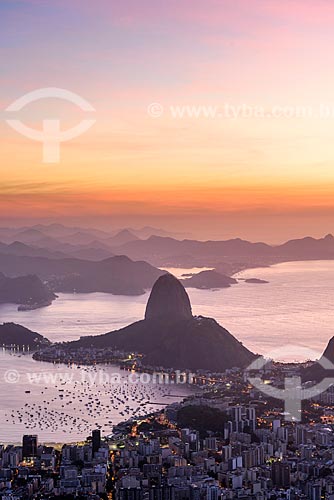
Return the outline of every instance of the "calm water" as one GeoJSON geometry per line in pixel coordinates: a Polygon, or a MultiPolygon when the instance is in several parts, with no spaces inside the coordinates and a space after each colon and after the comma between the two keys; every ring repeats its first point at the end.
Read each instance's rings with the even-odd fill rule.
{"type": "MultiPolygon", "coordinates": [[[[242,281],[230,288],[216,291],[188,289],[194,313],[213,317],[248,347],[255,352],[272,355],[278,359],[303,359],[320,355],[333,334],[334,314],[334,261],[312,261],[310,262],[286,263],[267,268],[249,270],[238,274],[237,278],[259,278],[267,280],[269,284],[249,284],[242,281]]],[[[69,392],[65,403],[60,401],[58,395],[59,387],[56,383],[40,384],[47,387],[41,395],[42,387],[31,387],[25,372],[34,372],[56,370],[62,373],[67,370],[72,373],[75,368],[54,367],[48,364],[34,362],[27,356],[19,358],[3,354],[0,365],[0,380],[4,380],[4,375],[9,368],[18,370],[21,379],[18,384],[0,384],[1,411],[0,440],[19,439],[29,424],[45,440],[71,440],[79,438],[99,422],[106,433],[112,424],[124,419],[137,409],[141,391],[154,402],[167,402],[167,394],[153,385],[146,385],[138,392],[125,379],[121,385],[85,388],[80,377],[85,368],[76,369],[80,380],[73,382],[66,382],[65,387],[69,392]],[[93,405],[87,406],[91,393],[102,400],[107,417],[102,419],[103,412],[91,411],[93,405]],[[120,391],[122,386],[127,399],[126,405],[115,401],[106,406],[111,393],[120,391]],[[23,409],[26,401],[30,404],[36,402],[45,409],[23,409]],[[51,424],[39,422],[38,411],[49,416],[51,424]],[[71,416],[79,414],[89,422],[72,423],[71,416]],[[32,390],[29,395],[24,390],[32,390]],[[22,423],[18,420],[21,414],[22,423]]],[[[121,297],[97,293],[93,294],[61,294],[51,307],[33,311],[18,312],[15,305],[0,305],[0,320],[17,322],[48,337],[52,341],[72,340],[84,335],[94,335],[120,328],[143,317],[148,294],[138,297],[121,297]]],[[[147,402],[142,411],[151,409],[152,404],[147,402]]],[[[180,390],[184,395],[188,389],[180,386],[180,390]]],[[[168,400],[173,401],[174,388],[168,400]]],[[[113,372],[118,369],[109,367],[105,369],[113,372]]],[[[183,269],[181,274],[192,270],[183,269]]]]}
{"type": "MultiPolygon", "coordinates": [[[[250,278],[254,277],[267,280],[269,284],[251,284],[241,281],[229,288],[215,291],[188,289],[192,304],[194,314],[200,314],[214,318],[253,351],[265,354],[286,344],[295,344],[307,347],[319,354],[323,351],[328,341],[334,334],[334,261],[309,261],[279,264],[268,268],[253,269],[238,273],[237,278],[250,278]]],[[[52,306],[34,311],[18,312],[16,305],[0,305],[0,321],[14,321],[42,334],[54,341],[73,340],[85,335],[102,334],[122,327],[143,318],[148,297],[148,293],[139,297],[112,296],[108,294],[95,293],[93,294],[61,294],[52,306]]],[[[181,274],[192,270],[182,269],[181,274]]]]}
{"type": "MultiPolygon", "coordinates": [[[[0,442],[19,442],[25,432],[37,434],[42,442],[70,442],[87,437],[94,428],[100,428],[104,436],[112,433],[112,426],[133,416],[138,416],[153,412],[169,403],[180,400],[194,389],[184,385],[161,385],[142,379],[138,380],[129,378],[130,373],[121,370],[116,366],[80,367],[73,365],[69,367],[34,361],[29,355],[17,356],[1,351],[0,356],[0,442]]],[[[145,377],[141,374],[132,374],[132,377],[145,377]]]]}

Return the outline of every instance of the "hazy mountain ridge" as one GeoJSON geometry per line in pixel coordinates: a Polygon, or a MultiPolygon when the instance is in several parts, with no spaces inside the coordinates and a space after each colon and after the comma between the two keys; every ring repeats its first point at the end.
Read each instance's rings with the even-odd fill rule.
{"type": "Polygon", "coordinates": [[[146,239],[153,235],[164,237],[168,236],[177,238],[184,237],[182,234],[172,233],[159,228],[145,227],[137,229],[131,228],[126,228],[112,229],[106,231],[90,227],[80,227],[76,226],[72,227],[56,223],[52,224],[36,224],[31,226],[19,227],[0,227],[0,240],[10,243],[16,240],[26,243],[35,243],[43,238],[48,238],[65,243],[85,245],[90,243],[95,240],[107,243],[107,240],[115,238],[115,241],[120,240],[118,244],[124,243],[128,241],[139,239],[146,239]]]}
{"type": "Polygon", "coordinates": [[[135,230],[128,228],[121,230],[108,232],[90,228],[66,227],[59,224],[39,225],[23,228],[0,228],[0,240],[7,244],[17,241],[35,249],[27,251],[26,255],[33,255],[37,248],[48,250],[49,254],[41,255],[50,258],[57,258],[61,255],[83,259],[99,261],[115,255],[125,255],[135,260],[145,260],[155,266],[206,267],[217,267],[217,270],[229,274],[237,270],[291,260],[324,259],[334,259],[334,239],[331,234],[319,239],[308,237],[290,240],[280,245],[273,246],[263,242],[251,242],[238,238],[226,240],[216,240],[200,241],[193,239],[177,239],[169,235],[166,231],[156,228],[144,228],[140,230],[135,230]]]}
{"type": "Polygon", "coordinates": [[[139,295],[151,288],[156,279],[165,272],[158,269],[145,262],[135,262],[125,256],[115,256],[99,262],[71,258],[61,259],[49,259],[42,257],[28,257],[4,254],[0,254],[0,271],[11,277],[16,277],[28,274],[35,274],[44,280],[48,281],[54,292],[79,292],[83,293],[96,292],[103,292],[121,295],[139,295]]]}
{"type": "Polygon", "coordinates": [[[18,241],[14,241],[13,243],[7,244],[0,242],[0,253],[3,254],[14,255],[18,256],[39,257],[44,257],[52,259],[64,258],[67,257],[66,254],[58,251],[52,251],[45,248],[41,248],[29,245],[23,243],[18,241]]]}
{"type": "Polygon", "coordinates": [[[144,258],[153,265],[168,266],[200,267],[211,266],[215,267],[219,264],[237,264],[236,268],[254,267],[292,260],[321,260],[334,258],[334,239],[332,235],[318,239],[308,237],[298,240],[292,240],[280,245],[274,246],[261,242],[252,243],[239,238],[223,241],[218,241],[176,240],[172,238],[165,238],[154,236],[142,241],[133,241],[113,249],[115,253],[121,253],[127,255],[131,258],[144,258]]]}
{"type": "Polygon", "coordinates": [[[0,228],[0,239],[5,238],[7,243],[0,243],[0,271],[11,277],[28,274],[37,274],[41,279],[50,281],[54,291],[83,292],[103,291],[109,293],[134,295],[142,293],[153,285],[156,278],[163,273],[155,267],[214,267],[214,271],[201,273],[184,281],[185,287],[208,288],[225,288],[236,282],[230,276],[240,270],[292,260],[325,259],[334,259],[334,239],[332,235],[317,239],[309,237],[292,240],[277,246],[272,246],[262,242],[249,242],[239,238],[223,241],[178,240],[172,237],[152,235],[146,239],[141,239],[128,228],[112,234],[98,230],[78,228],[68,228],[58,224],[47,226],[39,225],[18,229],[0,228]],[[108,260],[118,255],[128,256],[128,271],[124,260],[108,260]],[[120,270],[112,262],[124,262],[120,270]],[[130,261],[142,261],[133,268],[130,261]],[[7,242],[14,238],[20,238],[26,242],[15,241],[7,242]],[[130,267],[136,271],[131,277],[130,267]],[[81,244],[72,244],[78,239],[81,244]]]}
{"type": "MultiPolygon", "coordinates": [[[[39,224],[31,227],[17,228],[0,228],[0,240],[5,244],[9,245],[16,242],[29,246],[32,250],[27,250],[26,255],[32,255],[45,256],[49,258],[57,258],[66,256],[96,261],[106,259],[114,255],[112,248],[126,243],[140,239],[142,234],[150,236],[155,228],[144,228],[140,230],[125,229],[107,232],[90,228],[68,227],[57,224],[45,225],[39,224]],[[40,251],[43,249],[48,250],[44,254],[40,251]],[[39,248],[39,253],[35,250],[39,248]]],[[[168,234],[161,230],[157,229],[158,234],[168,234]]]]}

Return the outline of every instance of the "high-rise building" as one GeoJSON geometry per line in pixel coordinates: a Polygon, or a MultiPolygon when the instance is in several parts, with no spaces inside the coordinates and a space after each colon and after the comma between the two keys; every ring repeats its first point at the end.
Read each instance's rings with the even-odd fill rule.
{"type": "Polygon", "coordinates": [[[242,418],[242,407],[240,406],[236,406],[229,408],[229,411],[231,415],[233,420],[237,422],[240,422],[242,418]]]}
{"type": "Polygon", "coordinates": [[[289,434],[288,429],[287,427],[279,427],[277,430],[277,435],[278,439],[279,439],[284,442],[287,443],[289,438],[289,434]]]}
{"type": "Polygon", "coordinates": [[[119,500],[142,500],[143,498],[143,490],[139,487],[135,487],[137,488],[120,488],[120,489],[116,491],[116,498],[119,500]]]}
{"type": "Polygon", "coordinates": [[[280,419],[274,419],[272,423],[272,429],[275,434],[277,434],[278,430],[281,426],[281,422],[280,419]]]}
{"type": "Polygon", "coordinates": [[[36,457],[37,455],[38,440],[38,436],[36,435],[24,435],[23,438],[23,442],[22,444],[23,448],[22,452],[23,458],[36,457]]]}
{"type": "Polygon", "coordinates": [[[206,500],[218,500],[219,494],[219,487],[214,485],[211,485],[207,487],[206,492],[206,500]]]}
{"type": "Polygon", "coordinates": [[[321,486],[320,484],[316,484],[312,486],[312,493],[311,491],[312,496],[312,500],[321,500],[321,486]]]}
{"type": "Polygon", "coordinates": [[[97,429],[92,431],[92,448],[93,456],[99,449],[101,445],[101,433],[99,429],[97,429]]]}
{"type": "Polygon", "coordinates": [[[217,438],[215,437],[209,437],[205,439],[204,444],[205,449],[212,450],[216,451],[217,449],[217,438]]]}
{"type": "Polygon", "coordinates": [[[250,408],[246,408],[246,418],[249,420],[256,421],[256,412],[254,407],[248,407],[250,408]]]}
{"type": "Polygon", "coordinates": [[[289,464],[283,462],[277,461],[272,464],[272,479],[274,486],[277,486],[281,488],[289,488],[290,486],[290,468],[289,464]]]}
{"type": "Polygon", "coordinates": [[[307,440],[307,435],[305,427],[299,426],[296,428],[295,436],[296,444],[298,445],[302,444],[306,444],[307,440]]]}

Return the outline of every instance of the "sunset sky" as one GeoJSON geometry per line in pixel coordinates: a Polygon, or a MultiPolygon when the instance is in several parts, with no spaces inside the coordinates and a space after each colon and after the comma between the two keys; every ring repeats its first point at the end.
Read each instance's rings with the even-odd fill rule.
{"type": "Polygon", "coordinates": [[[1,148],[0,152],[1,224],[29,222],[33,220],[57,220],[110,227],[153,225],[203,238],[241,237],[272,242],[307,235],[321,236],[334,230],[334,3],[330,0],[193,0],[0,0],[1,148]],[[28,92],[49,86],[65,89],[84,97],[95,109],[96,113],[88,113],[67,102],[51,99],[29,104],[14,116],[30,127],[41,129],[43,119],[59,118],[64,131],[86,118],[96,118],[96,124],[84,134],[60,145],[61,163],[47,164],[42,162],[42,144],[24,137],[9,127],[5,120],[15,117],[5,109],[14,101],[28,92]],[[210,106],[219,109],[220,116],[173,117],[171,106],[210,106]],[[225,105],[265,110],[264,116],[226,116],[222,111],[225,105]],[[148,111],[151,103],[160,103],[162,115],[154,118],[148,111]],[[269,116],[274,108],[282,111],[282,116],[269,116]],[[300,116],[300,110],[307,109],[308,114],[300,116]]]}

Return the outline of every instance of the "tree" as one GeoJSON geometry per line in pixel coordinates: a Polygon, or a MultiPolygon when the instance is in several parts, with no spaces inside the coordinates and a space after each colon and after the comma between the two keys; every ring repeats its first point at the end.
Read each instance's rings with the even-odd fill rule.
{"type": "Polygon", "coordinates": [[[227,418],[226,414],[219,410],[208,406],[190,405],[182,408],[178,411],[177,418],[178,425],[183,428],[190,428],[199,431],[201,438],[206,437],[210,431],[221,436],[224,432],[224,429],[227,418]]]}

